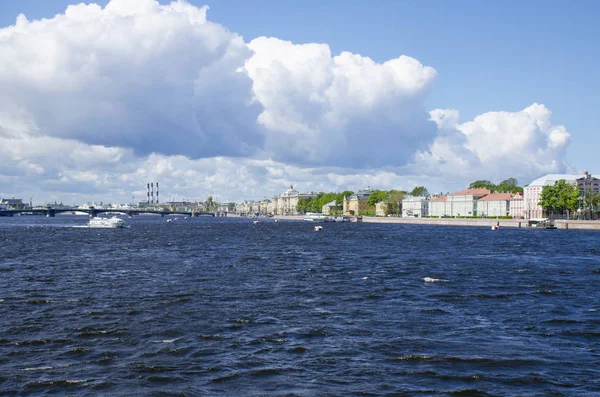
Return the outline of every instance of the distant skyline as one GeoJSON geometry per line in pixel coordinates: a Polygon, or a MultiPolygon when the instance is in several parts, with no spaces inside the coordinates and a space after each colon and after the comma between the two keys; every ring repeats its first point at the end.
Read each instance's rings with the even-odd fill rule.
{"type": "Polygon", "coordinates": [[[357,190],[366,187],[409,190],[423,184],[430,192],[460,190],[477,179],[501,180],[515,176],[521,186],[547,173],[600,172],[596,151],[600,141],[597,131],[600,82],[597,76],[599,28],[595,20],[600,8],[596,1],[521,1],[485,2],[471,0],[287,2],[226,0],[177,2],[145,0],[94,1],[97,6],[72,5],[68,0],[5,0],[0,3],[0,179],[0,197],[70,202],[142,200],[147,182],[160,181],[163,197],[179,196],[201,201],[210,194],[226,201],[255,200],[281,193],[292,184],[300,190],[330,191],[357,190]]]}

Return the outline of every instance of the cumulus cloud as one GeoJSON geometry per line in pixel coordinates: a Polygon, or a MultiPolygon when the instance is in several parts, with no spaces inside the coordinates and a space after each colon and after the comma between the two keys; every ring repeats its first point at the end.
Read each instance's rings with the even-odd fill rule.
{"type": "Polygon", "coordinates": [[[197,8],[181,0],[164,6],[153,0],[112,0],[104,9],[95,4],[69,6],[64,14],[38,21],[29,21],[21,14],[14,26],[0,30],[0,88],[4,94],[0,97],[0,106],[27,110],[43,135],[71,139],[91,144],[131,148],[139,155],[152,153],[181,154],[196,158],[219,155],[242,156],[253,152],[253,148],[262,145],[262,134],[258,131],[256,117],[262,108],[253,99],[251,80],[240,69],[252,54],[242,38],[219,25],[206,20],[207,7],[197,8]]]}
{"type": "Polygon", "coordinates": [[[143,199],[147,181],[160,181],[164,199],[176,193],[179,198],[199,199],[209,194],[228,200],[269,197],[294,184],[300,190],[337,191],[367,187],[410,190],[417,185],[429,186],[431,190],[461,188],[473,180],[517,177],[522,183],[546,172],[560,172],[571,137],[564,126],[552,124],[550,109],[536,103],[519,112],[488,112],[460,124],[458,109],[436,109],[428,112],[425,103],[437,77],[436,70],[404,54],[379,64],[366,56],[344,52],[334,55],[326,43],[297,44],[272,37],[259,37],[247,42],[239,35],[206,18],[208,7],[196,7],[182,0],[163,5],[153,0],[111,0],[104,8],[95,4],[75,4],[53,18],[31,21],[21,14],[14,25],[0,29],[0,194],[55,198],[120,200],[143,199]]]}
{"type": "Polygon", "coordinates": [[[429,120],[423,104],[436,77],[435,70],[406,55],[378,64],[369,58],[345,52],[333,57],[327,44],[295,44],[275,38],[259,37],[248,44],[255,53],[246,64],[246,69],[253,81],[254,92],[264,108],[258,119],[266,129],[266,150],[277,159],[305,165],[333,165],[358,168],[405,164],[415,150],[426,148],[435,135],[435,126],[429,120]]]}
{"type": "Polygon", "coordinates": [[[442,131],[427,151],[417,152],[413,168],[424,168],[430,172],[438,171],[440,175],[455,175],[458,171],[467,178],[504,179],[510,176],[519,177],[524,183],[539,174],[564,172],[566,166],[563,161],[566,149],[572,137],[563,125],[552,125],[550,110],[543,105],[536,103],[518,112],[488,112],[462,124],[458,123],[458,111],[437,109],[430,112],[431,118],[442,131]]]}

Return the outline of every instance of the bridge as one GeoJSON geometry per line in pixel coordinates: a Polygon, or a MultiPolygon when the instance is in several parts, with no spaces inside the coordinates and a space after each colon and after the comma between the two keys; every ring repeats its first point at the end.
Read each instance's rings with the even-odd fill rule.
{"type": "Polygon", "coordinates": [[[180,215],[193,217],[202,215],[215,216],[215,213],[206,211],[191,211],[140,209],[125,209],[103,208],[98,208],[90,207],[85,209],[75,208],[52,208],[50,205],[45,208],[14,210],[0,210],[0,216],[13,216],[13,215],[26,213],[27,214],[44,215],[48,217],[54,217],[58,213],[66,213],[85,212],[91,217],[95,217],[102,213],[125,214],[129,216],[145,214],[159,215],[163,217],[167,215],[180,215]]]}

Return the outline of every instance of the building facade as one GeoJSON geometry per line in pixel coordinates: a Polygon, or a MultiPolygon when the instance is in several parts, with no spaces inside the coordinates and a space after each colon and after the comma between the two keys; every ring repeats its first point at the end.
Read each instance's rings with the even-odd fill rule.
{"type": "Polygon", "coordinates": [[[428,212],[429,216],[438,217],[451,216],[450,204],[448,202],[448,195],[442,196],[429,201],[428,206],[428,212]]]}
{"type": "Polygon", "coordinates": [[[522,216],[524,219],[526,215],[525,210],[523,194],[521,193],[516,193],[511,197],[509,205],[509,209],[510,215],[514,218],[521,218],[522,216]]]}
{"type": "Polygon", "coordinates": [[[375,207],[368,204],[368,200],[372,192],[370,188],[366,188],[368,189],[360,190],[354,194],[348,197],[344,197],[343,206],[343,215],[350,216],[357,216],[366,211],[371,211],[375,212],[375,207]]]}
{"type": "Polygon", "coordinates": [[[316,196],[316,192],[300,192],[294,189],[292,185],[290,188],[278,196],[272,198],[273,206],[272,204],[273,211],[273,215],[302,215],[298,212],[297,207],[298,201],[303,198],[308,199],[316,196]]]}
{"type": "Polygon", "coordinates": [[[386,214],[388,203],[387,201],[384,201],[376,203],[375,208],[375,216],[379,216],[381,217],[386,216],[386,214]]]}
{"type": "Polygon", "coordinates": [[[429,215],[428,206],[429,202],[427,198],[423,196],[409,196],[402,200],[402,217],[415,217],[420,218],[429,215]]]}
{"type": "Polygon", "coordinates": [[[477,200],[491,193],[489,189],[477,188],[473,189],[471,188],[449,194],[447,200],[450,206],[451,216],[477,216],[477,200]]]}
{"type": "Polygon", "coordinates": [[[331,215],[334,211],[340,211],[344,210],[342,205],[337,205],[335,201],[335,200],[322,206],[322,213],[327,216],[331,215]]]}
{"type": "Polygon", "coordinates": [[[477,200],[477,215],[482,217],[486,217],[509,216],[510,212],[510,201],[513,195],[514,194],[508,193],[491,193],[477,200]]]}

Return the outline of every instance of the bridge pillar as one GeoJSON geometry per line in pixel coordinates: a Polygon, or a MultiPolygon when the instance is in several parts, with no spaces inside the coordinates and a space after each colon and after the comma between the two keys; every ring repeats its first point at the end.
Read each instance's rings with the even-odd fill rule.
{"type": "Polygon", "coordinates": [[[55,210],[50,208],[46,210],[46,217],[55,217],[56,212],[55,210]]]}

